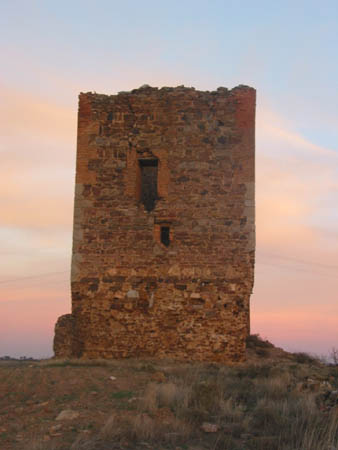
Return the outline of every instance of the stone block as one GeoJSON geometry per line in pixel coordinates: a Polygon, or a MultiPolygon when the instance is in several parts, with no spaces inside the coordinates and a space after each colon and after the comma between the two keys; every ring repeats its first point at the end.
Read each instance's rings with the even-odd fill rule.
{"type": "Polygon", "coordinates": [[[249,324],[249,300],[253,285],[255,234],[254,170],[255,90],[246,86],[207,92],[181,87],[160,89],[144,86],[129,92],[110,96],[83,92],[79,99],[77,163],[74,216],[72,271],[72,314],[61,317],[56,324],[54,346],[55,355],[59,357],[83,356],[87,358],[168,357],[184,360],[231,362],[243,360],[249,324]]]}

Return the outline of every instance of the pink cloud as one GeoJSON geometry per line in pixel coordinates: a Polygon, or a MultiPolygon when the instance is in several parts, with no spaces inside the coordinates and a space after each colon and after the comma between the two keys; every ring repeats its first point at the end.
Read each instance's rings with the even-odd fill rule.
{"type": "MultiPolygon", "coordinates": [[[[318,263],[335,265],[338,248],[336,236],[325,232],[332,213],[324,204],[328,194],[338,196],[337,156],[333,151],[314,144],[292,129],[287,121],[263,107],[257,110],[257,262],[256,281],[252,303],[252,322],[253,330],[267,336],[277,343],[291,345],[293,340],[307,350],[319,342],[322,349],[331,347],[333,338],[337,338],[334,326],[338,314],[336,308],[326,312],[325,307],[332,308],[338,288],[338,283],[329,269],[319,268],[318,263]],[[323,210],[329,218],[319,226],[314,225],[314,221],[323,210]],[[324,235],[329,243],[324,247],[321,240],[324,235]],[[301,259],[317,265],[299,264],[301,259]],[[292,257],[288,261],[280,257],[292,257]],[[317,310],[313,305],[319,302],[317,310]]],[[[0,237],[3,249],[8,250],[2,271],[3,277],[10,278],[69,269],[75,164],[76,112],[50,100],[9,89],[4,94],[0,110],[4,118],[3,163],[4,171],[0,181],[0,196],[2,207],[0,237]],[[51,253],[45,250],[51,247],[51,253]]],[[[70,310],[70,291],[68,281],[43,280],[34,287],[28,281],[12,285],[2,286],[0,309],[0,341],[14,349],[22,342],[31,342],[31,348],[39,348],[39,339],[48,341],[44,349],[50,348],[54,324],[58,316],[70,310]]],[[[126,84],[114,83],[123,89],[126,84]]],[[[330,228],[336,223],[332,217],[330,228]]]]}
{"type": "Polygon", "coordinates": [[[1,226],[27,228],[66,227],[70,228],[72,220],[73,182],[75,165],[76,112],[35,96],[9,88],[1,87],[0,92],[2,99],[0,107],[0,113],[3,131],[2,143],[1,147],[3,172],[0,182],[0,198],[2,203],[1,226]],[[72,142],[73,152],[68,152],[72,142]]]}
{"type": "Polygon", "coordinates": [[[13,356],[18,356],[22,355],[39,357],[52,355],[52,343],[54,326],[57,317],[65,313],[70,311],[70,296],[68,274],[56,274],[46,277],[42,277],[39,279],[23,279],[20,283],[8,284],[0,284],[0,315],[1,319],[0,334],[0,355],[9,354],[13,356]]]}
{"type": "Polygon", "coordinates": [[[279,345],[291,351],[302,351],[312,352],[320,354],[326,354],[332,347],[337,346],[338,339],[337,320],[338,311],[322,311],[320,308],[316,309],[306,307],[299,311],[292,309],[287,311],[267,312],[257,312],[252,314],[252,320],[251,327],[253,333],[259,333],[261,336],[266,337],[276,345],[279,345]]]}
{"type": "Polygon", "coordinates": [[[3,129],[6,135],[21,135],[25,134],[52,137],[58,141],[62,140],[66,141],[73,140],[76,133],[76,111],[73,111],[69,108],[63,107],[32,94],[5,86],[0,86],[0,94],[1,98],[0,115],[3,129]]]}
{"type": "MultiPolygon", "coordinates": [[[[258,110],[256,124],[258,136],[262,136],[265,140],[281,141],[295,149],[305,152],[310,152],[314,155],[323,155],[338,160],[338,153],[332,149],[317,145],[304,137],[299,133],[292,130],[292,126],[287,119],[282,117],[275,112],[271,111],[268,107],[265,106],[258,110]]],[[[333,123],[338,123],[338,117],[331,118],[333,123]]]]}

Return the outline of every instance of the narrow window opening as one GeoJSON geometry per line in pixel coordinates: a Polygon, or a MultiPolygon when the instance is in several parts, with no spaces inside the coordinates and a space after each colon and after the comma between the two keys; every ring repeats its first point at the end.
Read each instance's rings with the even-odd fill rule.
{"type": "Polygon", "coordinates": [[[145,208],[148,212],[154,209],[156,200],[158,199],[157,183],[158,175],[158,159],[140,159],[139,164],[141,172],[141,202],[144,204],[145,208]]]}
{"type": "Polygon", "coordinates": [[[169,246],[170,242],[170,230],[169,226],[161,226],[161,241],[165,246],[169,246]]]}

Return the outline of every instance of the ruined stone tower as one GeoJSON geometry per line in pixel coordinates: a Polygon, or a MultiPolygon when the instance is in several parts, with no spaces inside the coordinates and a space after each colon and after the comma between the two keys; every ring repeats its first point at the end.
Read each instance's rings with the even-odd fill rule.
{"type": "Polygon", "coordinates": [[[183,87],[158,89],[144,86],[139,89],[110,96],[83,92],[79,98],[77,159],[71,284],[72,294],[72,314],[60,317],[57,323],[54,347],[56,357],[76,356],[113,358],[143,356],[170,357],[179,359],[215,361],[238,361],[244,358],[245,340],[249,330],[249,300],[253,285],[255,236],[254,187],[255,89],[245,86],[239,86],[231,90],[220,88],[210,93],[183,87]]]}

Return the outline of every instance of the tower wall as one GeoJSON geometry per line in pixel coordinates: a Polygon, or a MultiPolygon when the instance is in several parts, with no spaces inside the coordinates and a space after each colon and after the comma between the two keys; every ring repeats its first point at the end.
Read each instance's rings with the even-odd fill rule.
{"type": "MultiPolygon", "coordinates": [[[[230,90],[220,88],[214,92],[203,92],[184,87],[160,89],[145,87],[129,92],[111,96],[88,93],[79,96],[77,159],[71,287],[72,291],[72,352],[74,356],[107,357],[151,356],[193,360],[240,361],[244,358],[245,341],[249,328],[249,300],[253,285],[254,253],[255,243],[254,184],[255,90],[244,85],[230,90]],[[144,191],[152,188],[153,208],[144,202],[144,191]],[[151,187],[155,179],[157,192],[151,187]]],[[[55,356],[62,356],[63,348],[59,345],[55,356]]]]}

